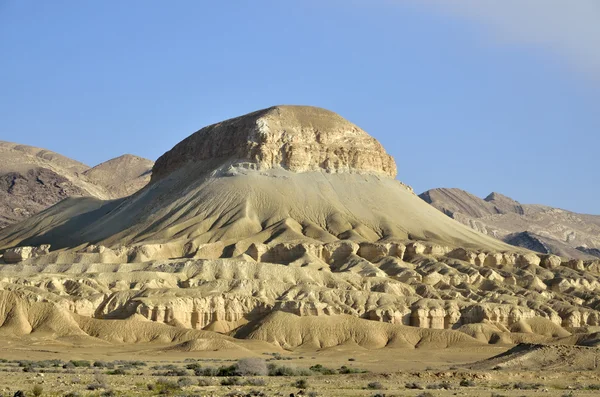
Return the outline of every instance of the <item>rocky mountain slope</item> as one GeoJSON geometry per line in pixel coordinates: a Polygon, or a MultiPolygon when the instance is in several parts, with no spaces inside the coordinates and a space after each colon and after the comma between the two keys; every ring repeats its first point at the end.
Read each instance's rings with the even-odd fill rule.
{"type": "Polygon", "coordinates": [[[600,216],[574,213],[569,211],[540,205],[521,204],[512,199],[497,193],[493,193],[482,199],[460,189],[438,188],[422,193],[420,197],[450,217],[480,232],[497,238],[510,244],[542,253],[550,253],[570,258],[592,259],[600,257],[600,216]]]}
{"type": "Polygon", "coordinates": [[[150,172],[153,162],[135,156],[127,155],[116,158],[92,168],[54,152],[29,146],[0,141],[0,228],[27,218],[69,197],[88,196],[100,199],[113,199],[131,195],[150,181],[150,172]]]}
{"type": "MultiPolygon", "coordinates": [[[[289,349],[356,345],[368,348],[473,347],[490,343],[547,342],[567,339],[575,345],[600,322],[597,294],[600,284],[600,261],[565,260],[553,255],[537,255],[476,231],[444,215],[415,195],[410,188],[395,180],[397,166],[380,144],[363,130],[330,111],[311,107],[277,106],[203,128],[163,155],[153,167],[151,182],[131,197],[105,201],[92,198],[71,198],[0,232],[0,245],[5,263],[0,271],[0,332],[20,338],[43,331],[58,337],[77,335],[108,340],[183,342],[211,337],[228,341],[254,339],[289,349]]],[[[489,203],[473,209],[473,213],[529,211],[518,204],[496,195],[489,203]]]]}

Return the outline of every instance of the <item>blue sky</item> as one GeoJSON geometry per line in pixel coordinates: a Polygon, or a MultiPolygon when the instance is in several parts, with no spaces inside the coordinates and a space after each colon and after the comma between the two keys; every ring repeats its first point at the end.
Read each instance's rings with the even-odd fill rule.
{"type": "Polygon", "coordinates": [[[397,160],[400,180],[413,186],[418,193],[433,187],[459,187],[482,197],[496,190],[525,203],[540,203],[582,212],[600,214],[598,163],[600,140],[600,30],[595,22],[600,20],[600,1],[514,0],[472,2],[469,7],[459,0],[332,0],[174,1],[131,0],[123,2],[0,0],[0,139],[48,148],[91,165],[128,152],[154,159],[193,132],[210,123],[276,104],[305,104],[328,108],[351,120],[376,137],[397,160]]]}

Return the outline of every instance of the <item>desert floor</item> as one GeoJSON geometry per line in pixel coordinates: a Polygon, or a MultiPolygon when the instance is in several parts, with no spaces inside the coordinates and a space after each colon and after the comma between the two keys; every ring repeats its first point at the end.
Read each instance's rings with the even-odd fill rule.
{"type": "Polygon", "coordinates": [[[336,370],[336,375],[307,375],[248,377],[196,376],[193,368],[222,367],[234,365],[238,359],[247,358],[249,353],[232,350],[192,352],[169,351],[166,346],[151,344],[78,346],[76,340],[48,342],[31,339],[26,342],[4,338],[0,343],[0,395],[11,396],[20,389],[28,396],[81,396],[140,395],[215,396],[375,396],[587,396],[600,395],[600,371],[536,370],[471,370],[466,364],[483,360],[508,350],[507,346],[466,349],[390,349],[368,350],[353,345],[315,351],[273,352],[262,353],[253,349],[254,357],[262,357],[270,364],[291,369],[299,373],[317,365],[336,370]],[[346,372],[363,372],[340,375],[341,367],[346,367],[346,372]]]}

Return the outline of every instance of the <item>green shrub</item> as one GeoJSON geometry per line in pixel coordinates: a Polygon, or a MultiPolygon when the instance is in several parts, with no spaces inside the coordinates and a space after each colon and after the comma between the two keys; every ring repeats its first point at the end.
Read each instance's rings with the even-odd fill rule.
{"type": "Polygon", "coordinates": [[[238,376],[236,364],[231,366],[222,366],[218,368],[216,376],[221,377],[238,376]]]}

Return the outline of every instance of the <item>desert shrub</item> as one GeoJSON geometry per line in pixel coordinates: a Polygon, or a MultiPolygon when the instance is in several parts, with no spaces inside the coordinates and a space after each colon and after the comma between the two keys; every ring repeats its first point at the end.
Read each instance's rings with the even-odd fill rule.
{"type": "Polygon", "coordinates": [[[130,367],[142,367],[147,366],[147,363],[143,361],[137,360],[117,360],[112,363],[112,365],[118,365],[130,367]]]}
{"type": "Polygon", "coordinates": [[[158,365],[151,367],[151,369],[156,370],[175,370],[179,368],[177,366],[172,364],[167,364],[169,365],[158,365]]]}
{"type": "Polygon", "coordinates": [[[294,387],[301,389],[305,389],[309,387],[308,381],[305,379],[297,379],[293,384],[294,387]]]}
{"type": "Polygon", "coordinates": [[[107,381],[106,376],[100,373],[96,373],[94,378],[94,382],[93,383],[88,385],[87,388],[88,390],[93,391],[103,389],[108,389],[107,381]]]}
{"type": "Polygon", "coordinates": [[[384,387],[380,382],[371,382],[367,385],[367,389],[377,390],[381,390],[385,388],[384,387]]]}
{"type": "Polygon", "coordinates": [[[423,390],[424,388],[423,386],[419,384],[414,382],[409,382],[411,383],[406,383],[405,386],[406,389],[419,390],[423,390]]]}
{"type": "Polygon", "coordinates": [[[40,385],[35,385],[32,390],[32,393],[34,397],[40,397],[43,393],[43,387],[40,385]]]}
{"type": "Polygon", "coordinates": [[[353,368],[345,366],[343,366],[338,370],[339,374],[349,374],[364,373],[368,372],[366,370],[356,369],[358,368],[353,368]]]}
{"type": "Polygon", "coordinates": [[[279,353],[271,353],[270,355],[272,356],[271,360],[292,360],[293,358],[291,357],[283,356],[279,353]]]}
{"type": "Polygon", "coordinates": [[[238,361],[236,365],[236,371],[238,375],[245,376],[264,376],[268,375],[268,369],[266,361],[260,358],[245,358],[238,361]]]}
{"type": "Polygon", "coordinates": [[[114,368],[114,364],[108,362],[102,361],[95,361],[93,365],[93,367],[100,368],[114,368]]]}
{"type": "Polygon", "coordinates": [[[587,390],[600,390],[600,384],[591,384],[586,387],[587,390]]]}
{"type": "Polygon", "coordinates": [[[218,368],[216,376],[221,377],[239,376],[238,375],[240,374],[238,374],[236,365],[233,365],[229,366],[222,366],[218,368]]]}
{"type": "Polygon", "coordinates": [[[476,384],[473,380],[467,379],[462,379],[459,384],[462,387],[472,387],[476,386],[476,384]]]}
{"type": "Polygon", "coordinates": [[[540,383],[531,384],[531,383],[518,382],[513,385],[513,389],[524,390],[536,390],[542,388],[543,388],[544,385],[540,383]]]}
{"type": "Polygon", "coordinates": [[[161,371],[153,373],[153,376],[174,377],[180,377],[188,375],[187,370],[180,368],[174,367],[176,368],[165,370],[167,371],[161,371]]]}
{"type": "Polygon", "coordinates": [[[70,392],[64,395],[66,396],[63,397],[82,397],[80,396],[82,395],[77,392],[70,392]]]}
{"type": "Polygon", "coordinates": [[[211,386],[214,384],[212,380],[210,379],[204,378],[200,378],[198,382],[198,386],[203,387],[211,386]]]}
{"type": "Polygon", "coordinates": [[[194,385],[196,382],[195,383],[192,379],[185,377],[181,377],[183,378],[179,378],[177,382],[180,387],[186,387],[194,385]]]}
{"type": "Polygon", "coordinates": [[[90,361],[82,360],[71,360],[70,362],[74,367],[78,367],[87,368],[91,367],[91,365],[90,361]]]}
{"type": "Polygon", "coordinates": [[[434,395],[432,393],[428,392],[423,392],[425,393],[420,393],[420,394],[416,396],[419,397],[434,397],[434,395]]]}
{"type": "Polygon", "coordinates": [[[210,377],[217,376],[218,372],[218,369],[214,367],[206,367],[201,370],[201,375],[204,376],[210,377]]]}
{"type": "Polygon", "coordinates": [[[309,369],[292,367],[284,365],[280,365],[271,363],[267,365],[268,369],[268,375],[271,376],[312,376],[316,374],[309,369]]]}
{"type": "Polygon", "coordinates": [[[193,362],[195,363],[187,364],[185,368],[189,370],[191,370],[195,372],[193,373],[200,372],[202,368],[200,364],[196,362],[193,362]]]}
{"type": "Polygon", "coordinates": [[[227,377],[221,380],[221,385],[224,386],[240,386],[244,385],[244,381],[242,378],[235,376],[230,376],[232,377],[227,377]]]}
{"type": "Polygon", "coordinates": [[[574,395],[573,391],[568,391],[570,392],[563,393],[561,397],[574,397],[574,395]]]}
{"type": "Polygon", "coordinates": [[[320,364],[316,364],[316,365],[310,367],[310,370],[314,372],[317,372],[323,375],[333,375],[337,374],[337,371],[336,370],[325,367],[320,364]]]}
{"type": "Polygon", "coordinates": [[[250,378],[246,380],[246,384],[250,386],[266,386],[266,382],[265,379],[259,378],[250,378]]]}
{"type": "Polygon", "coordinates": [[[427,385],[427,387],[425,388],[432,390],[438,390],[443,389],[448,390],[452,389],[452,384],[446,381],[443,381],[443,382],[432,384],[427,385]]]}
{"type": "Polygon", "coordinates": [[[159,378],[156,382],[151,388],[149,384],[149,390],[153,390],[158,392],[158,394],[165,395],[171,394],[180,391],[181,389],[177,382],[164,378],[159,378]]]}
{"type": "Polygon", "coordinates": [[[506,397],[508,396],[497,393],[493,392],[491,395],[491,397],[506,397]]]}
{"type": "Polygon", "coordinates": [[[307,393],[308,397],[317,397],[318,395],[319,394],[315,391],[311,391],[307,393]]]}
{"type": "Polygon", "coordinates": [[[115,397],[116,395],[116,393],[112,390],[105,390],[99,395],[102,397],[115,397]]]}
{"type": "Polygon", "coordinates": [[[122,368],[118,368],[116,369],[107,371],[106,374],[109,375],[126,375],[128,374],[127,371],[122,368]]]}

